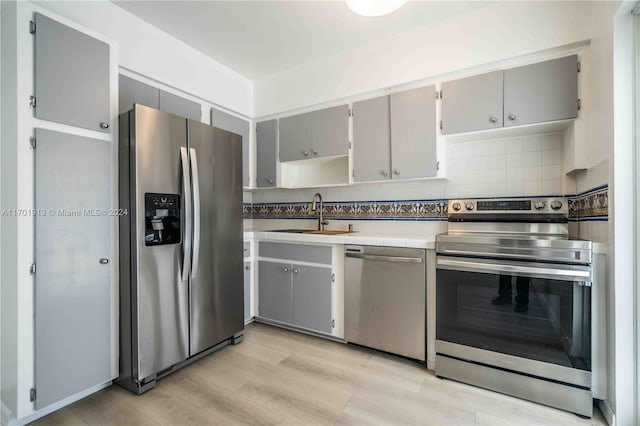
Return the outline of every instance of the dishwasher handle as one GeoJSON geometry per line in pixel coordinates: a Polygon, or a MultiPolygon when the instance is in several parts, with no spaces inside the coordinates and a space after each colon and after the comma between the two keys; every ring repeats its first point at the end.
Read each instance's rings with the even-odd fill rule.
{"type": "Polygon", "coordinates": [[[413,263],[420,264],[424,262],[423,258],[417,257],[388,256],[384,255],[378,255],[346,252],[345,257],[367,260],[381,261],[401,263],[413,263]]]}

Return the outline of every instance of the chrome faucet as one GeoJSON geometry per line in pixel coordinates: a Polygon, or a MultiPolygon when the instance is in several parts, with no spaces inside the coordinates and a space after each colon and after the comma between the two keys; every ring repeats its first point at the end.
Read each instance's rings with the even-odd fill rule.
{"type": "Polygon", "coordinates": [[[328,222],[323,220],[323,201],[322,197],[320,193],[316,193],[313,197],[311,207],[311,212],[318,212],[318,230],[323,231],[325,225],[328,225],[328,222]],[[319,202],[319,208],[317,207],[319,202]]]}

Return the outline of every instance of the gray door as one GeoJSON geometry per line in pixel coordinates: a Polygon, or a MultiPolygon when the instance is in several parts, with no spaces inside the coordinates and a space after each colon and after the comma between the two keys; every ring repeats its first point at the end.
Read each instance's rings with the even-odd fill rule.
{"type": "Polygon", "coordinates": [[[391,179],[390,170],[390,136],[389,113],[389,95],[359,102],[353,103],[353,146],[354,182],[386,180],[391,179]]]}
{"type": "Polygon", "coordinates": [[[200,104],[161,90],[159,92],[159,105],[158,109],[165,112],[201,122],[201,106],[200,104]]]}
{"type": "Polygon", "coordinates": [[[131,271],[134,300],[137,300],[137,327],[134,326],[134,344],[137,348],[138,370],[136,375],[134,365],[134,379],[141,380],[188,357],[189,328],[188,303],[188,283],[182,276],[185,245],[186,211],[184,204],[185,198],[183,187],[185,172],[188,180],[188,168],[182,169],[182,149],[187,149],[187,121],[183,118],[136,104],[134,114],[134,138],[131,142],[135,157],[130,174],[137,180],[131,183],[135,199],[135,210],[130,212],[135,218],[134,232],[132,232],[132,253],[134,266],[131,271]],[[145,193],[181,194],[182,241],[178,244],[150,246],[145,245],[145,193]]]}
{"type": "Polygon", "coordinates": [[[323,157],[348,155],[348,143],[349,139],[348,118],[348,105],[343,105],[335,107],[312,112],[311,123],[311,151],[310,155],[313,157],[323,157]]]}
{"type": "Polygon", "coordinates": [[[234,335],[243,330],[243,245],[242,222],[242,141],[239,135],[194,121],[189,120],[189,144],[193,183],[194,216],[192,262],[190,290],[190,356],[194,355],[234,335]]]}
{"type": "Polygon", "coordinates": [[[256,123],[256,154],[257,168],[256,187],[276,187],[277,144],[277,120],[273,119],[267,121],[256,123]]]}
{"type": "Polygon", "coordinates": [[[123,75],[119,75],[119,114],[132,110],[134,104],[139,104],[159,109],[159,89],[148,85],[127,77],[123,75]]]}
{"type": "Polygon", "coordinates": [[[211,111],[211,125],[237,134],[242,137],[242,154],[243,186],[247,187],[250,186],[250,148],[249,150],[250,140],[249,136],[250,130],[250,126],[249,122],[240,118],[212,108],[211,111]]]}
{"type": "Polygon", "coordinates": [[[259,291],[258,316],[286,323],[291,323],[292,315],[292,277],[291,264],[260,261],[258,263],[258,283],[259,291]]]}
{"type": "Polygon", "coordinates": [[[37,391],[36,408],[40,409],[93,386],[111,380],[111,289],[112,249],[111,242],[113,231],[112,218],[107,215],[87,215],[82,209],[107,209],[111,208],[111,172],[112,156],[110,142],[76,136],[36,128],[37,147],[35,154],[35,206],[48,214],[35,217],[35,261],[37,265],[35,281],[35,383],[37,391]]]}
{"type": "Polygon", "coordinates": [[[292,293],[292,323],[298,326],[326,333],[331,333],[331,269],[327,268],[296,265],[292,265],[293,280],[292,293]]]}
{"type": "Polygon", "coordinates": [[[577,106],[578,95],[577,90],[577,54],[567,57],[507,70],[504,73],[504,123],[505,127],[549,121],[576,118],[578,113],[577,106]]]}
{"type": "Polygon", "coordinates": [[[503,71],[496,71],[475,76],[443,83],[442,88],[442,134],[450,134],[498,128],[503,126],[503,71]]]}
{"type": "Polygon", "coordinates": [[[300,160],[311,158],[311,113],[296,115],[279,119],[279,157],[281,162],[300,160]]]}
{"type": "Polygon", "coordinates": [[[435,85],[392,94],[390,98],[391,120],[391,147],[392,173],[393,179],[432,177],[437,175],[436,163],[437,159],[437,143],[435,85]]]}
{"type": "Polygon", "coordinates": [[[244,322],[251,320],[251,309],[250,305],[251,295],[251,262],[244,262],[244,322]]]}
{"type": "Polygon", "coordinates": [[[34,19],[36,27],[35,38],[35,92],[36,100],[35,117],[42,119],[103,132],[110,132],[110,84],[109,45],[38,13],[34,13],[34,19]]]}

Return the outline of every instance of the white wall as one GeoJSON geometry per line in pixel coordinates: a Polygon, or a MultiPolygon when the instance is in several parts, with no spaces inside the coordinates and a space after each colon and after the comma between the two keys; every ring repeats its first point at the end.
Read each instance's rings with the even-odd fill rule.
{"type": "Polygon", "coordinates": [[[215,105],[221,106],[249,117],[253,116],[253,82],[248,79],[123,9],[107,0],[74,2],[56,1],[42,1],[37,4],[115,41],[119,48],[118,62],[119,66],[190,94],[215,105]]]}

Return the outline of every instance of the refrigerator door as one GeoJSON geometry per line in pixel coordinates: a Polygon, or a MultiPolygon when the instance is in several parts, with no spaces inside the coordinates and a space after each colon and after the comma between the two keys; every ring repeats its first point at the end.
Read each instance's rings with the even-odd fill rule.
{"type": "MultiPolygon", "coordinates": [[[[133,341],[138,353],[134,355],[134,369],[132,376],[139,381],[188,358],[189,326],[189,301],[188,274],[182,271],[183,258],[189,264],[191,207],[189,193],[190,186],[187,144],[187,121],[183,118],[140,105],[135,105],[134,122],[131,127],[130,152],[135,153],[130,165],[130,176],[136,176],[131,185],[134,199],[131,204],[135,206],[131,235],[133,260],[131,274],[133,307],[138,310],[132,325],[133,341]],[[145,194],[179,195],[181,241],[158,245],[145,245],[146,228],[149,224],[145,224],[145,194]]],[[[157,216],[163,216],[163,211],[156,211],[157,216]]]]}
{"type": "Polygon", "coordinates": [[[194,192],[194,217],[199,219],[194,225],[194,242],[190,289],[190,357],[240,332],[244,327],[243,316],[243,254],[242,219],[242,138],[235,134],[197,122],[188,120],[190,157],[194,192]]]}

